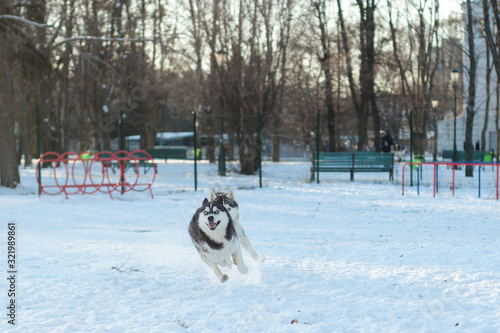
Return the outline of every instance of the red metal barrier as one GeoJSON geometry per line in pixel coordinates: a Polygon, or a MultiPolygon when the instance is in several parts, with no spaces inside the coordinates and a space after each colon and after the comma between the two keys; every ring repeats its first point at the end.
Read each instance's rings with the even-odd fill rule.
{"type": "Polygon", "coordinates": [[[107,151],[97,153],[87,152],[79,154],[71,152],[67,152],[61,155],[54,152],[49,152],[42,155],[37,163],[36,177],[39,188],[39,196],[43,193],[51,195],[65,194],[67,199],[70,194],[90,194],[98,192],[108,193],[112,199],[112,192],[117,191],[123,194],[129,191],[144,191],[149,190],[153,198],[152,186],[156,177],[157,170],[153,158],[147,152],[141,150],[129,151],[119,151],[114,153],[107,151]],[[53,168],[53,183],[43,184],[38,172],[44,163],[50,163],[53,168]],[[140,182],[141,176],[148,180],[140,182]]]}
{"type": "MultiPolygon", "coordinates": [[[[433,185],[433,196],[435,197],[436,193],[436,189],[438,184],[437,173],[437,167],[440,165],[445,165],[451,167],[453,171],[452,178],[452,194],[454,197],[455,189],[455,172],[457,166],[475,166],[482,167],[489,166],[496,167],[496,199],[499,200],[499,173],[500,163],[496,163],[492,162],[491,163],[485,162],[408,162],[403,164],[402,177],[402,194],[404,197],[405,175],[405,167],[408,165],[412,166],[413,165],[419,166],[426,165],[432,165],[434,170],[433,185]]],[[[417,177],[418,180],[418,174],[417,177]]]]}

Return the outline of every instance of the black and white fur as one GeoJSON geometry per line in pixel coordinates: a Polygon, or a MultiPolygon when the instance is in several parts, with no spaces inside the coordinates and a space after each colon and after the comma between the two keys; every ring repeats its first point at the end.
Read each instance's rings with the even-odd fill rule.
{"type": "Polygon", "coordinates": [[[222,200],[224,206],[233,220],[233,224],[237,235],[240,242],[243,247],[247,250],[254,260],[261,262],[263,261],[263,257],[257,254],[253,248],[250,241],[246,235],[240,222],[242,217],[237,203],[235,198],[234,191],[230,187],[226,193],[222,192],[216,192],[212,189],[210,192],[209,199],[210,202],[214,202],[218,200],[222,200]]]}
{"type": "Polygon", "coordinates": [[[188,230],[192,240],[201,257],[213,270],[220,281],[225,283],[228,279],[228,275],[222,273],[219,266],[231,268],[233,262],[235,263],[240,273],[245,274],[249,271],[243,260],[239,241],[233,220],[223,203],[222,197],[210,203],[206,198],[203,202],[202,206],[198,208],[191,221],[188,230]]]}

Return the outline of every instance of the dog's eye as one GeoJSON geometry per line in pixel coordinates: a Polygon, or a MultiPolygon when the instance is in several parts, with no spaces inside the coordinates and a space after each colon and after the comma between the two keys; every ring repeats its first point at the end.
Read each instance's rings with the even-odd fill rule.
{"type": "Polygon", "coordinates": [[[230,206],[227,210],[230,211],[231,211],[231,210],[230,206]]]}
{"type": "Polygon", "coordinates": [[[205,214],[203,215],[207,215],[210,214],[206,211],[202,212],[205,214]]]}
{"type": "Polygon", "coordinates": [[[218,214],[221,212],[218,210],[217,210],[213,213],[218,214]]]}

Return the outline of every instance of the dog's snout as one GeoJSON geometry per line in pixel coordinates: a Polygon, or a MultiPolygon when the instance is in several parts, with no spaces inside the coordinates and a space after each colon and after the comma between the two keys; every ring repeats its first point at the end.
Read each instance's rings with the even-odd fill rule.
{"type": "Polygon", "coordinates": [[[214,219],[214,216],[209,216],[208,219],[211,223],[214,219]]]}

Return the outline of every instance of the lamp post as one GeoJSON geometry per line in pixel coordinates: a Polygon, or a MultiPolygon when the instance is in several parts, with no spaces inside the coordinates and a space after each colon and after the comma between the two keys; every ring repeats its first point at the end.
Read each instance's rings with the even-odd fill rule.
{"type": "Polygon", "coordinates": [[[223,136],[224,130],[223,104],[223,93],[222,89],[223,87],[222,68],[223,64],[227,61],[227,53],[221,50],[216,53],[216,58],[217,64],[220,70],[220,89],[221,87],[220,96],[220,127],[221,131],[220,136],[219,162],[219,168],[218,172],[219,176],[226,176],[225,152],[223,136]]]}
{"type": "Polygon", "coordinates": [[[459,73],[457,69],[453,69],[451,73],[451,78],[453,86],[454,92],[454,137],[453,150],[452,161],[455,162],[458,160],[457,146],[456,141],[456,127],[457,107],[457,93],[458,85],[459,73]]]}
{"type": "Polygon", "coordinates": [[[433,160],[434,162],[437,161],[437,151],[438,135],[437,118],[436,111],[439,104],[439,100],[438,99],[434,99],[432,100],[432,104],[434,119],[434,145],[433,160]]]}

